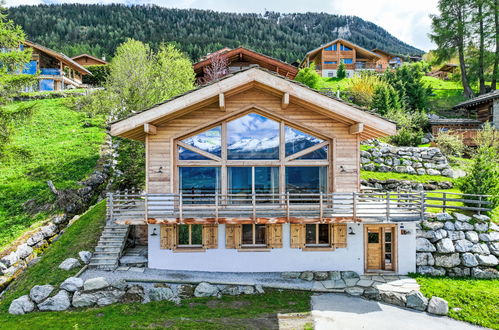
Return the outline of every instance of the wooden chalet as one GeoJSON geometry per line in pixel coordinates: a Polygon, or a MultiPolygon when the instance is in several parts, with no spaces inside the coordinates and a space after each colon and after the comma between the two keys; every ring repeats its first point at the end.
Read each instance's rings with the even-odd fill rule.
{"type": "Polygon", "coordinates": [[[82,54],[72,57],[73,61],[83,66],[100,65],[106,65],[109,63],[104,59],[103,59],[87,54],[82,54]]]}
{"type": "Polygon", "coordinates": [[[72,59],[63,54],[30,41],[25,41],[22,47],[32,48],[32,58],[30,62],[25,65],[24,74],[38,74],[38,84],[37,89],[41,91],[59,91],[68,88],[80,88],[85,87],[82,81],[82,76],[91,74],[89,71],[72,59]]]}
{"type": "Polygon", "coordinates": [[[449,75],[449,74],[453,73],[457,70],[458,64],[446,63],[437,69],[432,71],[427,74],[429,76],[435,77],[443,80],[447,80],[449,75]]]}
{"type": "Polygon", "coordinates": [[[273,72],[252,66],[112,124],[110,130],[112,135],[144,142],[146,147],[146,187],[144,193],[132,194],[114,193],[108,195],[109,222],[147,227],[148,267],[162,269],[253,272],[265,271],[320,270],[386,271],[403,274],[415,271],[415,221],[420,219],[419,197],[410,194],[402,196],[360,193],[360,141],[396,133],[395,124],[343,101],[326,96],[273,72]]]}
{"type": "Polygon", "coordinates": [[[197,81],[202,84],[206,68],[211,65],[211,61],[214,55],[219,55],[223,56],[227,59],[229,64],[229,74],[242,69],[247,68],[251,65],[257,65],[268,70],[275,72],[289,79],[294,79],[298,72],[298,68],[290,64],[271,57],[243,47],[239,47],[234,49],[224,48],[213,53],[209,54],[193,65],[197,81]]]}
{"type": "Polygon", "coordinates": [[[387,70],[388,69],[394,69],[400,67],[403,63],[403,59],[400,57],[392,54],[386,51],[376,48],[371,51],[379,55],[380,57],[381,58],[376,61],[376,69],[374,69],[378,72],[383,72],[387,70]]]}
{"type": "Polygon", "coordinates": [[[336,39],[313,50],[307,53],[300,66],[303,67],[308,67],[311,63],[315,63],[315,68],[322,77],[336,77],[338,67],[341,62],[343,62],[345,66],[347,77],[353,77],[355,72],[363,70],[375,70],[377,62],[382,59],[382,56],[372,51],[366,49],[348,41],[343,39],[336,39]]]}

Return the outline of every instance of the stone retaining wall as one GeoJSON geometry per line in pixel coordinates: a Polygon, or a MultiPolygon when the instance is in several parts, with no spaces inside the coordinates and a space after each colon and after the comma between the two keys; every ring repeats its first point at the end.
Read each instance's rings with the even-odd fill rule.
{"type": "Polygon", "coordinates": [[[446,189],[453,189],[453,183],[449,181],[430,181],[425,183],[417,182],[406,180],[397,180],[395,179],[379,180],[371,178],[367,180],[361,180],[361,185],[364,187],[369,187],[374,188],[379,191],[387,191],[391,192],[396,191],[428,191],[446,189]]]}
{"type": "Polygon", "coordinates": [[[460,277],[467,276],[478,278],[499,278],[498,264],[499,250],[499,226],[493,222],[486,215],[475,215],[471,217],[458,213],[451,215],[444,213],[428,215],[426,219],[418,225],[417,234],[417,272],[436,276],[443,275],[460,277]]]}

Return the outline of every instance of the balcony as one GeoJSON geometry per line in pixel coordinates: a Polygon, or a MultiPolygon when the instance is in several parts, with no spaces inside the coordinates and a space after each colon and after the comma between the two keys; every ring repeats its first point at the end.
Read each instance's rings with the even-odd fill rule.
{"type": "Polygon", "coordinates": [[[375,63],[361,62],[356,62],[355,65],[355,69],[358,70],[371,70],[376,68],[376,64],[375,63]]]}
{"type": "Polygon", "coordinates": [[[61,74],[61,73],[60,69],[54,68],[41,68],[40,71],[40,75],[45,75],[60,76],[61,74]]]}

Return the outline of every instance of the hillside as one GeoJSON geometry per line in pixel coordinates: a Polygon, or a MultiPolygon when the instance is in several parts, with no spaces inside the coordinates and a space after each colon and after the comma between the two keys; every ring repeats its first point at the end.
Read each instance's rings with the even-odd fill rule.
{"type": "Polygon", "coordinates": [[[52,180],[57,189],[74,188],[78,181],[86,178],[94,169],[99,157],[99,151],[105,137],[104,121],[99,119],[89,119],[85,114],[72,110],[70,99],[49,99],[14,103],[7,107],[13,109],[19,107],[33,106],[29,118],[18,124],[14,128],[14,133],[5,149],[5,155],[0,162],[0,221],[0,249],[18,236],[32,225],[45,218],[50,211],[45,209],[42,205],[52,202],[54,198],[45,181],[52,180]],[[30,200],[34,200],[28,208],[25,203],[30,200]]]}
{"type": "Polygon", "coordinates": [[[154,47],[161,42],[174,42],[195,61],[207,53],[225,47],[236,47],[241,45],[289,62],[301,60],[306,52],[338,37],[344,38],[369,49],[378,47],[397,54],[422,54],[422,51],[402,42],[377,25],[354,16],[333,15],[321,13],[287,14],[268,12],[264,15],[250,14],[221,13],[203,10],[172,9],[148,5],[142,6],[65,4],[61,5],[20,6],[9,8],[9,16],[17,23],[21,25],[31,40],[73,56],[82,53],[90,53],[94,55],[110,57],[118,45],[128,38],[132,38],[149,43],[154,47]]]}

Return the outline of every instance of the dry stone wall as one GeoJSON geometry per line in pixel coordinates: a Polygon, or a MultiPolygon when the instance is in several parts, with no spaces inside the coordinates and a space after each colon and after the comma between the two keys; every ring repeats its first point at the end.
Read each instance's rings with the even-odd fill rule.
{"type": "Polygon", "coordinates": [[[469,276],[477,278],[499,278],[498,264],[499,250],[499,226],[488,217],[484,215],[473,215],[472,217],[457,213],[450,215],[446,213],[428,215],[425,220],[418,225],[417,234],[416,260],[418,273],[436,276],[443,275],[459,277],[469,276]]]}

